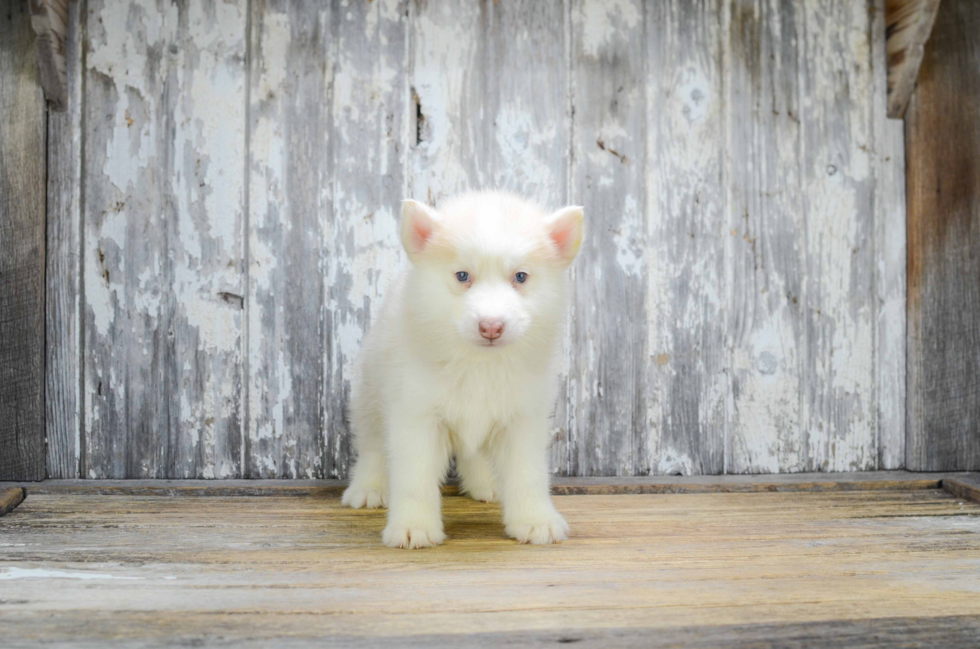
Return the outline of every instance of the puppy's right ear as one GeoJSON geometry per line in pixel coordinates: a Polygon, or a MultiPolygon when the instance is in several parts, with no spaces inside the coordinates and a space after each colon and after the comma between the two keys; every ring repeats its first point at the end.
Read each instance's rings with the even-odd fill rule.
{"type": "Polygon", "coordinates": [[[430,242],[438,225],[439,217],[433,209],[417,201],[409,199],[403,201],[403,213],[401,223],[401,237],[402,243],[411,260],[415,262],[423,253],[430,242]]]}

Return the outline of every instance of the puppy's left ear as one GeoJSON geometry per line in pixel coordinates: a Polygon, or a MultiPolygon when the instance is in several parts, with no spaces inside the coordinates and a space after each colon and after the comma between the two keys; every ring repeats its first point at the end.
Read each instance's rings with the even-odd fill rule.
{"type": "Polygon", "coordinates": [[[547,227],[550,239],[557,249],[558,255],[564,266],[568,266],[573,261],[579,250],[583,236],[583,230],[584,212],[582,206],[569,206],[555,212],[548,218],[547,227]]]}

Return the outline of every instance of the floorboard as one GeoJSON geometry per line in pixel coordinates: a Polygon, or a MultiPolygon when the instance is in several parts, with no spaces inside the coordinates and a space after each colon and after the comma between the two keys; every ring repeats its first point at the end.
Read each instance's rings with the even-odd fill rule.
{"type": "Polygon", "coordinates": [[[71,647],[162,646],[169,644],[304,647],[329,641],[334,646],[478,646],[575,644],[582,647],[685,646],[819,647],[860,646],[975,646],[980,610],[980,506],[939,489],[906,490],[557,496],[556,503],[572,525],[573,538],[557,547],[520,546],[504,537],[498,506],[455,497],[443,500],[449,542],[431,551],[395,551],[379,545],[385,512],[344,510],[332,494],[303,497],[239,496],[186,498],[32,493],[18,508],[0,520],[0,623],[5,647],[44,645],[71,647]]]}

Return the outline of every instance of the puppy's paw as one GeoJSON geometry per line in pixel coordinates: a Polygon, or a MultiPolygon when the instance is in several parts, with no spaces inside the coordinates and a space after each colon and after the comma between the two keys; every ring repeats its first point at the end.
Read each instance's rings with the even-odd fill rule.
{"type": "Polygon", "coordinates": [[[559,513],[555,512],[536,520],[524,520],[512,521],[506,525],[506,533],[523,544],[534,544],[538,545],[556,543],[566,540],[570,529],[567,523],[559,513]]]}
{"type": "Polygon", "coordinates": [[[492,486],[469,487],[465,485],[461,488],[464,493],[475,501],[490,503],[497,502],[496,495],[492,487],[492,486]]]}
{"type": "Polygon", "coordinates": [[[413,549],[431,547],[441,544],[446,538],[441,525],[404,524],[396,523],[389,523],[383,531],[382,538],[384,545],[393,548],[400,548],[413,549]]]}
{"type": "Polygon", "coordinates": [[[357,484],[351,484],[345,491],[342,497],[342,504],[357,509],[364,507],[369,509],[386,507],[386,500],[384,494],[380,489],[369,487],[363,487],[357,484]]]}

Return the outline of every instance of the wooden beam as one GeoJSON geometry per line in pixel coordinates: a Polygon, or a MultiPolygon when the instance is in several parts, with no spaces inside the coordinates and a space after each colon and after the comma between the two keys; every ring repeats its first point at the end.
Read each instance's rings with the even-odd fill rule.
{"type": "Polygon", "coordinates": [[[45,416],[47,447],[47,476],[51,478],[79,478],[84,448],[81,435],[81,416],[83,399],[80,376],[81,360],[82,259],[81,194],[81,107],[81,58],[80,1],[69,5],[69,35],[66,45],[68,76],[68,110],[62,113],[52,111],[48,113],[46,273],[46,355],[45,416]]]}
{"type": "Polygon", "coordinates": [[[980,469],[980,38],[980,4],[974,0],[945,0],[935,22],[935,36],[926,47],[918,85],[905,119],[907,155],[907,258],[908,266],[907,321],[907,426],[906,469],[927,471],[980,469]]]}
{"type": "MultiPolygon", "coordinates": [[[[552,480],[552,492],[556,495],[601,495],[624,494],[806,492],[898,491],[940,489],[946,479],[966,481],[980,480],[980,473],[919,473],[904,471],[873,471],[841,473],[804,473],[757,475],[602,477],[563,477],[552,480]]],[[[247,480],[235,479],[211,481],[193,480],[69,480],[47,480],[35,485],[28,485],[33,495],[62,495],[238,497],[340,497],[347,484],[340,480],[247,480]]],[[[443,487],[443,496],[459,495],[456,486],[449,483],[443,487]]],[[[0,489],[23,486],[18,483],[0,483],[0,489]]]]}
{"type": "Polygon", "coordinates": [[[0,517],[5,515],[17,507],[26,497],[26,492],[24,488],[7,488],[0,491],[0,517]]]}
{"type": "Polygon", "coordinates": [[[68,6],[69,0],[30,0],[31,24],[37,36],[36,45],[42,85],[46,97],[52,109],[59,112],[66,111],[68,99],[66,61],[66,46],[69,10],[68,6]]]}
{"type": "Polygon", "coordinates": [[[965,474],[943,479],[942,484],[943,489],[956,497],[980,503],[980,474],[965,474]]]}
{"type": "Polygon", "coordinates": [[[888,70],[888,118],[902,119],[914,88],[924,52],[924,46],[930,35],[941,0],[887,0],[886,9],[886,23],[888,70]]]}
{"type": "Polygon", "coordinates": [[[44,301],[46,169],[45,165],[46,113],[40,85],[37,59],[27,6],[20,0],[0,0],[0,151],[0,480],[39,480],[45,478],[44,393],[45,305],[44,301]]]}

